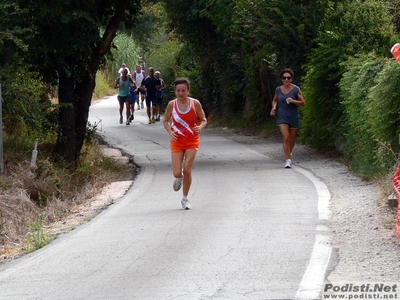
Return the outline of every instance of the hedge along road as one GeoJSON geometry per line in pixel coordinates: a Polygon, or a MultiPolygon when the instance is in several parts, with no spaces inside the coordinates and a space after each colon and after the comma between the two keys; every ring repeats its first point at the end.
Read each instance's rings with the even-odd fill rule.
{"type": "Polygon", "coordinates": [[[118,101],[114,95],[92,105],[90,112],[90,123],[99,122],[97,130],[109,144],[133,156],[136,164],[140,166],[140,172],[131,188],[125,196],[88,223],[58,238],[46,247],[0,267],[0,299],[213,299],[312,299],[320,296],[331,252],[329,245],[329,230],[326,224],[329,217],[328,203],[330,196],[325,184],[308,171],[299,167],[284,169],[284,160],[278,161],[264,155],[251,146],[236,142],[217,134],[210,128],[202,131],[202,141],[193,171],[193,180],[189,197],[193,210],[181,210],[181,191],[175,193],[172,188],[173,178],[170,160],[169,137],[161,122],[148,125],[145,110],[136,111],[132,125],[119,124],[118,101]]]}

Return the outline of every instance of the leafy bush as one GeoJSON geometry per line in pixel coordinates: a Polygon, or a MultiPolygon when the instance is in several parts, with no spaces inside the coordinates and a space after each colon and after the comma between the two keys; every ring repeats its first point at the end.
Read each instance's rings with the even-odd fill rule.
{"type": "Polygon", "coordinates": [[[303,88],[307,105],[303,109],[302,137],[303,141],[321,149],[333,148],[341,143],[342,135],[341,128],[336,126],[343,115],[343,107],[340,103],[340,93],[338,85],[345,70],[343,63],[354,56],[375,51],[379,56],[386,57],[391,56],[388,50],[393,45],[394,31],[390,17],[380,1],[367,0],[360,2],[348,1],[338,2],[328,12],[326,20],[321,26],[317,40],[319,46],[311,53],[303,88]]]}
{"type": "Polygon", "coordinates": [[[51,242],[55,238],[52,236],[43,229],[43,226],[45,221],[45,217],[43,214],[39,214],[39,215],[36,221],[31,221],[28,226],[29,230],[27,238],[25,245],[24,250],[28,253],[32,252],[45,246],[51,242]]]}
{"type": "Polygon", "coordinates": [[[400,65],[393,59],[385,62],[383,69],[378,75],[376,79],[376,85],[371,88],[370,98],[370,115],[369,124],[372,137],[378,142],[378,146],[374,154],[376,159],[377,167],[381,168],[385,170],[390,170],[396,162],[397,154],[399,150],[400,118],[400,114],[399,110],[400,104],[400,65]]]}
{"type": "Polygon", "coordinates": [[[346,159],[353,170],[367,178],[376,178],[391,172],[397,160],[396,154],[399,150],[398,135],[400,131],[400,116],[398,108],[400,104],[400,92],[398,88],[400,81],[400,68],[397,62],[393,59],[380,58],[374,55],[362,55],[348,61],[344,66],[346,70],[340,83],[342,102],[344,109],[344,116],[341,120],[340,125],[344,133],[345,141],[344,153],[346,159]]]}
{"type": "Polygon", "coordinates": [[[345,144],[342,148],[342,152],[349,163],[350,167],[355,171],[366,176],[374,174],[376,170],[374,153],[377,147],[377,141],[373,138],[370,125],[371,115],[371,101],[377,101],[371,99],[370,94],[371,87],[375,85],[376,78],[383,68],[385,59],[379,58],[372,55],[363,55],[349,60],[344,66],[348,70],[344,73],[339,85],[342,100],[341,103],[344,107],[344,114],[341,120],[340,125],[345,140],[345,144]]]}
{"type": "Polygon", "coordinates": [[[111,55],[112,59],[108,60],[106,68],[113,78],[114,80],[118,75],[118,71],[122,63],[126,63],[127,66],[131,72],[133,72],[138,61],[139,57],[139,50],[132,37],[124,33],[119,33],[115,38],[113,42],[115,46],[111,50],[111,55]]]}
{"type": "Polygon", "coordinates": [[[19,136],[28,136],[38,138],[42,141],[52,139],[56,136],[57,130],[57,106],[50,101],[50,97],[52,93],[50,85],[44,83],[39,75],[35,72],[29,71],[27,67],[15,66],[15,70],[13,70],[12,74],[18,74],[18,76],[11,76],[6,73],[0,73],[0,79],[2,83],[3,111],[3,119],[4,131],[10,136],[18,137],[19,136]]]}
{"type": "Polygon", "coordinates": [[[116,73],[115,76],[111,77],[107,71],[108,70],[101,70],[97,72],[96,77],[96,84],[95,89],[93,93],[93,97],[91,101],[100,99],[106,96],[116,94],[115,90],[112,85],[113,84],[113,80],[117,77],[116,73]]]}

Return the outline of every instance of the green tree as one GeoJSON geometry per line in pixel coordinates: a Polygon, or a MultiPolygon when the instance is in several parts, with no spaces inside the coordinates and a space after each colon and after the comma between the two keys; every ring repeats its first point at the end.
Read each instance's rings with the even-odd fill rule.
{"type": "Polygon", "coordinates": [[[351,168],[361,174],[377,174],[377,169],[375,164],[376,160],[374,153],[378,146],[376,139],[371,130],[371,102],[386,102],[385,97],[381,96],[379,101],[371,97],[371,88],[376,85],[376,79],[384,67],[386,59],[380,58],[373,55],[360,55],[354,58],[350,58],[345,65],[345,70],[339,85],[340,90],[341,102],[344,108],[344,113],[341,122],[341,126],[347,129],[344,134],[343,150],[345,158],[351,168]]]}
{"type": "Polygon", "coordinates": [[[201,86],[202,98],[205,103],[206,110],[221,114],[227,118],[231,118],[232,114],[243,115],[243,111],[249,112],[248,116],[253,124],[264,122],[267,118],[267,109],[270,105],[276,83],[276,74],[280,68],[289,66],[295,69],[300,78],[303,72],[302,67],[307,60],[307,54],[314,45],[313,41],[327,5],[331,1],[304,1],[294,0],[284,1],[270,0],[240,1],[228,0],[215,1],[211,0],[202,0],[180,1],[164,0],[171,26],[184,45],[178,64],[183,68],[198,69],[195,84],[201,86]],[[187,64],[182,66],[182,60],[187,64]]]}
{"type": "Polygon", "coordinates": [[[304,92],[307,105],[303,108],[302,140],[318,148],[333,148],[341,144],[345,129],[337,125],[343,115],[343,107],[340,103],[340,93],[338,84],[345,70],[343,63],[358,54],[373,52],[382,57],[389,57],[394,38],[393,24],[391,18],[381,1],[371,0],[363,1],[345,1],[337,3],[329,9],[326,17],[319,30],[319,35],[317,39],[318,46],[310,55],[310,61],[307,67],[307,74],[305,78],[304,92]]]}
{"type": "Polygon", "coordinates": [[[291,0],[287,1],[271,0],[267,1],[259,0],[253,1],[241,0],[236,3],[233,25],[230,30],[231,39],[239,39],[241,43],[241,54],[245,63],[243,67],[248,81],[244,93],[251,101],[256,113],[258,112],[260,121],[265,121],[267,115],[265,111],[270,109],[275,87],[279,82],[277,76],[281,68],[290,67],[295,71],[297,84],[304,73],[303,67],[307,61],[307,56],[315,45],[314,40],[317,35],[317,30],[331,1],[305,1],[291,0]]]}
{"type": "Polygon", "coordinates": [[[140,0],[106,0],[102,1],[90,0],[85,1],[69,0],[52,2],[41,0],[18,0],[15,1],[23,12],[17,21],[20,27],[30,29],[29,33],[20,36],[29,46],[29,54],[26,58],[42,75],[46,81],[58,85],[59,113],[59,129],[56,152],[64,160],[72,162],[78,162],[85,136],[90,103],[95,85],[95,75],[105,56],[109,51],[121,23],[126,19],[128,24],[133,24],[133,20],[140,10],[140,0]]]}
{"type": "Polygon", "coordinates": [[[29,32],[29,29],[20,27],[17,22],[22,16],[24,11],[18,7],[16,3],[10,3],[3,1],[0,5],[0,82],[2,86],[2,91],[3,129],[8,138],[13,139],[20,137],[27,139],[39,138],[42,142],[49,137],[53,138],[57,128],[52,123],[55,112],[54,107],[49,100],[47,96],[50,92],[48,86],[44,84],[40,75],[35,71],[29,70],[29,65],[24,61],[24,57],[29,53],[27,44],[18,36],[29,32]]]}
{"type": "Polygon", "coordinates": [[[134,72],[135,66],[138,62],[140,49],[135,41],[132,36],[125,33],[119,33],[115,38],[113,42],[115,47],[111,48],[111,59],[107,59],[107,68],[111,73],[113,81],[118,75],[118,71],[120,68],[122,63],[126,63],[131,72],[134,72]]]}

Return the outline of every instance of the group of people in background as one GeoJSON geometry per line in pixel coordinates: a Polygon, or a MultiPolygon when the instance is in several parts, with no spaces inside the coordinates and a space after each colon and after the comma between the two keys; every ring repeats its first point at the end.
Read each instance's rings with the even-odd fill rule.
{"type": "Polygon", "coordinates": [[[132,75],[127,65],[123,63],[118,71],[119,77],[115,79],[114,88],[118,89],[119,113],[120,117],[118,122],[123,125],[123,110],[126,109],[126,125],[129,125],[134,119],[135,103],[138,110],[144,109],[144,102],[146,105],[148,120],[148,124],[153,124],[161,120],[162,102],[166,85],[159,71],[155,72],[153,67],[149,67],[147,75],[140,65],[136,65],[136,69],[132,75]]]}

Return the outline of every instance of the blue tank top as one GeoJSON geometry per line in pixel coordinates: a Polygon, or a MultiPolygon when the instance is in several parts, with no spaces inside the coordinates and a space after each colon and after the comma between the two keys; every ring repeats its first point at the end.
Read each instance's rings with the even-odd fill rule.
{"type": "Polygon", "coordinates": [[[299,110],[297,105],[292,103],[287,103],[286,100],[288,97],[298,100],[297,94],[299,93],[300,89],[298,86],[294,85],[294,87],[289,93],[285,94],[282,92],[281,87],[277,87],[275,91],[278,96],[278,109],[277,113],[278,117],[277,120],[277,124],[288,124],[292,128],[299,128],[299,110]]]}
{"type": "Polygon", "coordinates": [[[128,76],[126,81],[123,81],[122,76],[119,79],[119,84],[125,83],[121,88],[120,86],[119,91],[118,95],[122,97],[125,97],[129,95],[130,93],[129,86],[130,88],[130,80],[128,76]]]}

